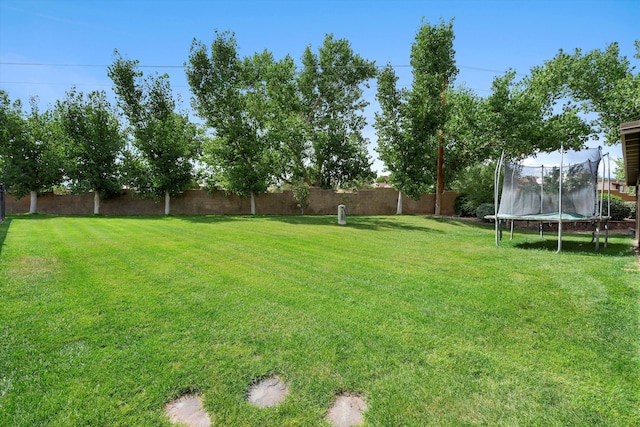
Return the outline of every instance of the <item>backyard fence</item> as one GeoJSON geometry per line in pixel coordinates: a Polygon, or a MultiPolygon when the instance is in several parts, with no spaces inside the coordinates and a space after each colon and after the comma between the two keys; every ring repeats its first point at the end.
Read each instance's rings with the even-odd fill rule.
{"type": "MultiPolygon", "coordinates": [[[[346,215],[392,215],[396,213],[398,193],[395,189],[386,189],[364,190],[352,193],[341,193],[330,190],[311,189],[308,206],[304,208],[304,214],[318,215],[337,214],[339,205],[345,205],[346,215]]],[[[171,198],[170,211],[172,215],[243,215],[251,212],[250,199],[227,194],[223,191],[188,190],[183,193],[171,198]]],[[[37,212],[44,214],[77,215],[93,215],[94,201],[94,193],[60,195],[49,193],[39,194],[37,201],[37,212]]],[[[164,204],[137,197],[132,193],[126,193],[120,196],[103,200],[100,205],[100,213],[104,215],[164,215],[164,204]]],[[[256,213],[262,215],[300,215],[302,210],[289,189],[280,193],[267,193],[256,195],[255,200],[256,213]]],[[[403,213],[408,214],[433,214],[435,206],[435,194],[423,195],[419,200],[403,199],[403,213]]],[[[29,212],[30,206],[29,196],[19,199],[7,194],[6,199],[6,211],[9,215],[29,212]]],[[[442,202],[442,215],[454,215],[454,203],[457,193],[445,191],[442,202]]]]}

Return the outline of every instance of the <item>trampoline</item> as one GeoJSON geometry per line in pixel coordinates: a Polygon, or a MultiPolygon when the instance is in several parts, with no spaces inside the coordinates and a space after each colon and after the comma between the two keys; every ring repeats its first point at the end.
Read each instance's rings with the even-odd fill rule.
{"type": "MultiPolygon", "coordinates": [[[[611,180],[603,180],[602,191],[598,197],[598,171],[602,163],[603,172],[609,172],[609,168],[604,162],[601,148],[578,151],[564,151],[561,147],[560,154],[560,165],[542,166],[534,166],[506,161],[503,153],[496,168],[494,179],[495,214],[484,218],[495,220],[496,232],[496,243],[498,247],[502,236],[503,223],[510,223],[510,238],[513,238],[514,221],[534,221],[539,223],[540,236],[543,237],[543,223],[557,224],[558,238],[558,253],[562,248],[562,223],[591,223],[593,227],[591,242],[595,241],[595,249],[599,251],[600,231],[603,225],[605,230],[605,248],[608,241],[608,222],[611,215],[603,215],[605,189],[603,184],[611,180]],[[500,176],[503,176],[501,198],[499,188],[500,176]]],[[[610,189],[606,189],[607,199],[610,199],[610,189]]]]}

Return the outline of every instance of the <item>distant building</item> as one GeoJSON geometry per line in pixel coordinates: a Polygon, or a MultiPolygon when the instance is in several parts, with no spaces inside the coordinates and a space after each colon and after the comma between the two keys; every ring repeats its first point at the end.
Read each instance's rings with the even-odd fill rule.
{"type": "Polygon", "coordinates": [[[610,181],[606,179],[598,179],[597,189],[601,192],[604,187],[605,194],[609,189],[612,195],[620,196],[624,201],[636,201],[635,193],[631,192],[630,190],[632,186],[628,185],[626,180],[621,180],[611,179],[610,181]]]}

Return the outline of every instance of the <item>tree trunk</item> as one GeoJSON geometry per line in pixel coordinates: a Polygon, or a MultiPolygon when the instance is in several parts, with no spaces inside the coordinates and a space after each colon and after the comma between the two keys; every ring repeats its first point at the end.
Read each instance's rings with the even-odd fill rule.
{"type": "Polygon", "coordinates": [[[35,214],[37,211],[37,191],[31,191],[30,194],[30,208],[29,213],[31,214],[35,214]]]}
{"type": "Polygon", "coordinates": [[[100,197],[98,191],[94,191],[94,214],[96,215],[100,213],[100,197]]]}
{"type": "Polygon", "coordinates": [[[444,189],[443,172],[444,143],[444,131],[441,129],[439,132],[438,157],[437,160],[437,173],[436,190],[435,211],[435,215],[437,216],[441,215],[441,200],[444,189]]]}
{"type": "MultiPolygon", "coordinates": [[[[438,153],[437,162],[436,196],[435,205],[435,210],[434,214],[437,216],[441,215],[441,201],[444,190],[443,168],[444,148],[444,123],[441,123],[442,128],[439,131],[438,153]]],[[[441,103],[441,107],[444,112],[446,105],[446,89],[448,85],[446,77],[442,82],[441,103]]]]}
{"type": "Polygon", "coordinates": [[[165,193],[165,215],[169,215],[170,213],[170,195],[169,190],[166,190],[165,193]]]}
{"type": "Polygon", "coordinates": [[[255,215],[256,214],[255,203],[255,199],[254,194],[252,191],[250,194],[251,213],[251,215],[255,215]]]}
{"type": "Polygon", "coordinates": [[[402,196],[402,192],[398,190],[397,207],[396,215],[402,215],[403,205],[402,196]]]}

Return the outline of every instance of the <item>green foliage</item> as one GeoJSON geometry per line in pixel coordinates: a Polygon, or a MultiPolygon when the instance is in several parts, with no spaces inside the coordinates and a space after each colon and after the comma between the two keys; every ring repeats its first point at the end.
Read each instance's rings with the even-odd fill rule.
{"type": "Polygon", "coordinates": [[[465,170],[461,171],[452,185],[453,190],[464,196],[458,202],[460,208],[455,211],[461,214],[470,213],[474,215],[478,207],[484,203],[493,203],[495,198],[494,195],[494,185],[495,163],[480,163],[467,167],[465,170]]]}
{"type": "Polygon", "coordinates": [[[31,111],[26,115],[22,110],[22,105],[19,100],[11,103],[6,92],[0,90],[0,156],[2,167],[0,174],[0,181],[4,182],[9,193],[19,198],[23,197],[33,191],[44,191],[62,182],[63,178],[63,156],[59,123],[50,111],[41,112],[38,107],[36,97],[30,100],[31,111]]]}
{"type": "Polygon", "coordinates": [[[329,33],[315,55],[308,46],[302,56],[302,68],[297,79],[301,102],[301,113],[306,124],[307,136],[313,150],[310,159],[309,175],[313,185],[323,188],[345,188],[360,182],[370,182],[375,178],[375,174],[371,169],[372,161],[369,157],[367,148],[368,140],[361,134],[367,122],[362,112],[369,103],[363,99],[363,85],[378,74],[374,63],[366,60],[354,52],[347,39],[335,39],[329,33]]]}
{"type": "Polygon", "coordinates": [[[515,81],[516,71],[509,71],[503,76],[495,78],[492,85],[492,93],[483,103],[483,114],[484,120],[482,133],[485,135],[483,143],[479,150],[484,153],[485,158],[498,158],[503,149],[508,159],[516,159],[526,157],[539,152],[549,152],[557,150],[563,145],[565,149],[571,148],[578,149],[582,148],[592,131],[587,122],[578,114],[579,110],[574,107],[561,109],[554,108],[560,97],[564,96],[564,92],[551,81],[552,76],[535,67],[530,75],[519,81],[515,81]]]}
{"type": "Polygon", "coordinates": [[[590,133],[595,137],[604,132],[608,144],[619,144],[619,124],[626,122],[636,120],[640,117],[640,74],[634,72],[634,68],[626,57],[620,55],[618,43],[612,43],[603,50],[597,49],[584,53],[578,48],[571,55],[561,50],[556,56],[540,67],[536,67],[532,72],[534,79],[540,80],[540,87],[550,88],[557,94],[556,101],[564,100],[563,109],[597,114],[597,118],[589,125],[590,133]]]}
{"type": "Polygon", "coordinates": [[[241,60],[237,52],[237,43],[233,34],[216,32],[216,37],[211,46],[211,53],[209,57],[206,47],[202,42],[193,41],[186,74],[194,96],[192,103],[199,115],[213,131],[214,136],[204,147],[204,160],[209,167],[208,187],[219,187],[243,197],[264,192],[271,183],[274,175],[273,162],[269,148],[269,141],[264,130],[266,122],[266,88],[265,77],[274,65],[273,56],[268,52],[241,60]]]}
{"type": "Polygon", "coordinates": [[[104,198],[122,193],[121,175],[119,162],[126,142],[115,112],[107,100],[105,92],[91,92],[85,97],[82,92],[76,92],[74,87],[67,95],[65,99],[57,102],[55,113],[60,123],[64,137],[65,165],[65,171],[74,192],[81,193],[89,191],[96,191],[104,198]]]}
{"type": "Polygon", "coordinates": [[[443,190],[468,165],[480,159],[475,147],[482,119],[479,99],[470,90],[463,88],[454,89],[450,86],[458,72],[455,63],[453,44],[454,35],[452,20],[447,24],[441,21],[438,25],[425,24],[420,28],[412,45],[411,62],[413,69],[413,83],[410,91],[395,87],[398,79],[392,67],[386,66],[379,75],[377,98],[381,107],[374,124],[378,138],[377,151],[391,174],[390,181],[393,186],[413,199],[419,199],[421,195],[431,190],[441,175],[443,190]],[[439,148],[442,148],[443,158],[439,160],[439,148]]]}
{"type": "Polygon", "coordinates": [[[634,202],[625,202],[630,212],[629,217],[629,218],[634,219],[638,218],[637,217],[637,204],[634,202]]]}
{"type": "Polygon", "coordinates": [[[374,113],[376,118],[374,126],[377,132],[378,142],[376,150],[390,173],[389,180],[391,185],[416,201],[433,186],[434,181],[433,166],[435,158],[432,150],[424,143],[419,143],[410,132],[410,112],[406,101],[407,91],[397,89],[396,85],[398,78],[390,65],[383,69],[378,78],[378,87],[376,96],[382,111],[374,113]]]}
{"type": "Polygon", "coordinates": [[[304,209],[309,206],[310,188],[307,183],[302,181],[292,184],[292,190],[294,199],[298,202],[298,207],[300,207],[302,213],[304,213],[304,209]]]}
{"type": "Polygon", "coordinates": [[[495,205],[492,203],[482,203],[477,207],[476,212],[476,217],[479,219],[484,220],[485,216],[490,215],[495,215],[495,205]]]}
{"type": "Polygon", "coordinates": [[[467,207],[471,205],[468,203],[466,195],[462,194],[455,199],[454,204],[454,210],[457,215],[463,217],[470,217],[475,216],[477,206],[474,210],[467,207]]]}
{"type": "Polygon", "coordinates": [[[125,114],[132,130],[133,138],[132,144],[125,156],[125,174],[130,184],[144,196],[158,198],[183,191],[195,178],[193,160],[200,154],[202,135],[196,125],[190,122],[186,114],[177,112],[170,85],[168,75],[153,75],[143,78],[142,72],[138,70],[138,61],[126,60],[116,50],[114,63],[108,68],[108,74],[114,83],[114,90],[118,98],[118,104],[125,114]]]}
{"type": "Polygon", "coordinates": [[[217,33],[209,54],[205,45],[197,41],[193,42],[187,68],[187,76],[194,95],[193,104],[199,116],[206,120],[216,139],[208,148],[204,158],[210,165],[212,173],[211,180],[218,185],[240,195],[263,192],[271,183],[280,182],[291,184],[303,181],[306,185],[327,188],[343,188],[374,180],[367,148],[368,140],[361,135],[366,122],[361,112],[368,104],[363,98],[363,85],[376,75],[375,65],[355,54],[346,40],[327,35],[317,54],[306,48],[302,58],[302,68],[298,72],[292,58],[288,56],[277,62],[269,51],[241,59],[237,52],[237,43],[232,33],[217,33]]]}
{"type": "Polygon", "coordinates": [[[610,202],[609,204],[606,195],[603,202],[603,215],[610,213],[611,220],[616,221],[621,221],[628,218],[632,216],[633,209],[631,205],[619,197],[615,196],[610,196],[610,202]]]}

